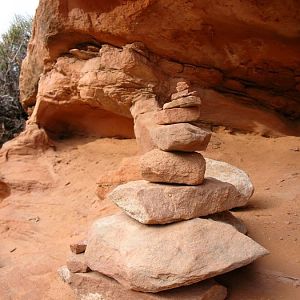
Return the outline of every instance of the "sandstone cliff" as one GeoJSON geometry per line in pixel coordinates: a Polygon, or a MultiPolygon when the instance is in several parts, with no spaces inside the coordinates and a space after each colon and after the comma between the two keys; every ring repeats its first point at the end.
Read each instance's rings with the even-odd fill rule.
{"type": "Polygon", "coordinates": [[[21,97],[24,107],[30,110],[38,102],[33,118],[50,132],[64,134],[71,132],[88,132],[96,135],[129,137],[133,135],[132,124],[129,108],[135,97],[156,97],[161,105],[168,100],[179,78],[190,81],[194,89],[199,91],[203,101],[201,121],[243,131],[257,132],[264,135],[299,135],[300,98],[300,3],[295,0],[282,1],[278,0],[255,1],[249,0],[208,1],[140,0],[129,1],[117,0],[110,1],[70,0],[41,0],[35,19],[33,33],[27,57],[23,64],[21,78],[21,97]]]}

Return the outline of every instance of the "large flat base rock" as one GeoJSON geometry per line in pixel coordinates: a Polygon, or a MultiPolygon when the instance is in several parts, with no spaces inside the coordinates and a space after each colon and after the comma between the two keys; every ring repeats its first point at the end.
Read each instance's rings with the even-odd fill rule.
{"type": "Polygon", "coordinates": [[[197,284],[188,287],[184,287],[162,292],[156,294],[148,293],[144,293],[133,291],[126,289],[114,280],[97,272],[81,273],[72,273],[67,271],[66,267],[62,267],[65,269],[62,273],[66,276],[62,279],[70,284],[71,288],[73,289],[80,300],[162,300],[166,299],[171,300],[225,300],[227,293],[226,288],[220,285],[213,280],[207,280],[197,284]]]}
{"type": "Polygon", "coordinates": [[[202,184],[197,186],[191,186],[151,183],[144,180],[134,181],[121,185],[116,188],[108,195],[109,199],[117,205],[130,216],[135,219],[144,224],[163,224],[170,223],[181,220],[186,220],[228,210],[232,208],[245,205],[246,203],[234,186],[228,183],[211,178],[206,178],[202,184]]]}
{"type": "Polygon", "coordinates": [[[89,233],[88,242],[85,254],[86,263],[91,270],[99,272],[113,278],[129,289],[146,292],[157,292],[196,283],[230,271],[250,263],[256,259],[268,253],[265,249],[248,237],[236,230],[233,226],[220,222],[200,218],[161,226],[154,226],[144,225],[123,214],[119,214],[97,220],[93,225],[89,233]]]}

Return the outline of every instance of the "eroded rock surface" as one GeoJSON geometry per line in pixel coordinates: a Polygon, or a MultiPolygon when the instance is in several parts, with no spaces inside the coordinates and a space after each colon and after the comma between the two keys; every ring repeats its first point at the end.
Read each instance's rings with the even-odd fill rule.
{"type": "MultiPolygon", "coordinates": [[[[299,25],[300,6],[297,1],[288,0],[283,3],[281,0],[260,2],[231,0],[229,5],[216,0],[208,1],[138,0],[133,2],[112,1],[88,2],[81,0],[51,0],[41,0],[35,20],[33,35],[30,41],[28,55],[23,64],[21,78],[21,97],[25,107],[30,107],[46,95],[42,92],[49,83],[60,102],[68,107],[59,106],[59,111],[63,110],[61,118],[75,111],[83,110],[82,101],[98,108],[112,108],[114,113],[128,116],[127,99],[121,99],[118,95],[121,89],[125,93],[140,89],[152,92],[155,81],[163,85],[155,84],[154,90],[163,102],[169,102],[169,97],[175,90],[175,84],[188,79],[201,96],[203,106],[201,120],[216,125],[226,126],[235,130],[252,131],[267,135],[299,134],[300,107],[299,102],[300,88],[299,25]],[[103,72],[88,74],[82,78],[78,71],[86,64],[96,64],[99,59],[95,50],[104,44],[114,45],[114,56],[107,55],[103,72]],[[135,52],[148,67],[140,65],[136,70],[130,69],[134,60],[128,61],[117,58],[122,47],[135,41],[142,42],[145,46],[135,52]],[[80,107],[70,106],[70,94],[79,98],[80,107]],[[130,80],[127,75],[133,73],[145,83],[130,80]],[[158,81],[149,73],[151,69],[159,70],[158,81]],[[111,87],[104,91],[100,86],[108,83],[111,87]],[[115,79],[122,80],[122,85],[115,85],[115,79]],[[54,82],[67,89],[55,88],[54,82]],[[80,88],[77,87],[77,77],[80,81],[80,88]],[[112,72],[104,72],[108,67],[112,72]],[[91,84],[93,89],[86,88],[91,84]],[[94,87],[98,90],[95,96],[94,87]],[[64,65],[69,64],[69,70],[64,65]]],[[[48,93],[47,108],[41,108],[41,113],[54,110],[53,96],[48,93]]],[[[45,127],[49,116],[40,115],[40,121],[45,127]]],[[[78,114],[66,122],[73,126],[78,114]]],[[[123,136],[129,136],[128,126],[126,131],[118,132],[123,136]]],[[[84,106],[86,116],[90,114],[89,106],[84,106]]],[[[180,91],[185,90],[183,84],[180,91]]]]}
{"type": "Polygon", "coordinates": [[[0,157],[7,159],[12,155],[28,155],[37,154],[38,152],[42,152],[46,150],[53,145],[44,129],[40,128],[34,123],[30,123],[26,125],[25,130],[18,136],[14,139],[10,141],[6,142],[0,150],[0,157]]]}
{"type": "Polygon", "coordinates": [[[163,226],[146,226],[122,214],[112,216],[97,220],[92,227],[89,235],[87,248],[85,254],[87,264],[91,269],[107,275],[115,279],[128,288],[139,291],[150,292],[156,292],[194,283],[229,271],[247,264],[268,253],[265,249],[246,236],[240,233],[230,225],[200,218],[163,226]]]}
{"type": "Polygon", "coordinates": [[[244,205],[249,201],[244,199],[233,185],[215,179],[209,178],[204,181],[200,186],[188,186],[151,183],[144,180],[134,181],[119,186],[108,195],[109,199],[125,211],[128,215],[142,223],[147,224],[162,224],[204,216],[244,205]]]}

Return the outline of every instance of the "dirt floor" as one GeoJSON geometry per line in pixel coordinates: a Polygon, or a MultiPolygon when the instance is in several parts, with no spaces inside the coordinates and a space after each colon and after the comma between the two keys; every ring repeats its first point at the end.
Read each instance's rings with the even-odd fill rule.
{"type": "MultiPolygon", "coordinates": [[[[64,264],[69,251],[69,242],[83,238],[92,221],[97,217],[112,214],[117,210],[109,201],[99,199],[96,194],[97,179],[117,168],[123,158],[136,155],[137,151],[135,140],[98,139],[90,138],[78,138],[56,142],[56,151],[50,150],[40,156],[16,156],[0,164],[0,176],[12,187],[12,195],[0,202],[0,300],[76,299],[69,287],[61,281],[57,274],[57,269],[64,264]]],[[[273,139],[250,135],[232,135],[223,131],[213,135],[212,141],[205,155],[211,158],[226,161],[248,172],[256,188],[255,193],[247,207],[232,211],[246,223],[251,237],[269,250],[271,254],[248,266],[219,277],[218,281],[228,287],[230,300],[261,300],[274,299],[295,300],[300,298],[300,138],[288,137],[273,139]]]]}

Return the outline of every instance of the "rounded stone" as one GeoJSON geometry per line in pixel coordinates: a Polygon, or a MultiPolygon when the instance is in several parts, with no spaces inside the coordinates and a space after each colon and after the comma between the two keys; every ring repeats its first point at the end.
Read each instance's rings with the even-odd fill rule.
{"type": "Polygon", "coordinates": [[[141,157],[140,161],[140,165],[142,176],[145,180],[152,182],[167,183],[183,184],[190,185],[200,185],[203,181],[206,167],[206,163],[204,157],[199,153],[164,152],[158,149],[155,149],[149,152],[148,152],[141,157]]]}

